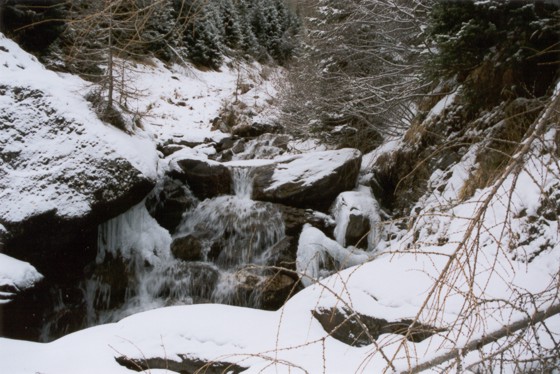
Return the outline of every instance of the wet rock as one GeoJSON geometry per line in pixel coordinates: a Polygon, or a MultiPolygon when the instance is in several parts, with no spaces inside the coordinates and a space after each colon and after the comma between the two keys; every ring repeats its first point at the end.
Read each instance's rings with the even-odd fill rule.
{"type": "Polygon", "coordinates": [[[150,196],[146,201],[146,206],[151,215],[155,218],[157,222],[171,233],[174,233],[181,220],[184,213],[195,206],[198,202],[192,193],[184,183],[179,180],[168,177],[165,177],[160,191],[154,191],[154,195],[150,196]]]}
{"type": "Polygon", "coordinates": [[[175,258],[185,261],[200,261],[203,257],[203,252],[202,254],[203,247],[199,239],[198,239],[192,235],[189,235],[184,237],[178,238],[173,241],[171,245],[171,251],[175,258]]]}
{"type": "Polygon", "coordinates": [[[341,192],[353,189],[355,187],[361,163],[361,153],[354,149],[344,149],[335,151],[315,152],[304,155],[291,157],[277,163],[256,168],[255,173],[253,199],[279,203],[302,208],[308,208],[327,211],[335,198],[341,192]]]}
{"type": "Polygon", "coordinates": [[[255,299],[259,308],[267,310],[276,310],[282,306],[295,291],[296,285],[296,280],[279,271],[269,275],[259,274],[251,269],[243,269],[235,273],[235,277],[238,283],[234,300],[246,300],[255,299]]]}
{"type": "Polygon", "coordinates": [[[295,267],[297,248],[297,241],[294,237],[290,236],[286,236],[268,250],[271,252],[271,257],[272,261],[267,265],[270,265],[288,270],[295,271],[296,267],[295,267]]]}
{"type": "Polygon", "coordinates": [[[259,285],[261,294],[260,305],[261,308],[267,310],[276,310],[283,306],[288,299],[299,290],[296,286],[296,281],[291,277],[285,274],[279,272],[274,275],[268,277],[264,282],[259,285]]]}

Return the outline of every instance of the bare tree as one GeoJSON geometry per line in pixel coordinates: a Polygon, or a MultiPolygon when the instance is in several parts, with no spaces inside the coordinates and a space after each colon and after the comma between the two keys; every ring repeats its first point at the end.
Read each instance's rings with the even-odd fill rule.
{"type": "Polygon", "coordinates": [[[337,126],[344,125],[356,129],[342,134],[345,139],[354,132],[356,140],[369,140],[370,146],[396,129],[406,128],[416,113],[412,104],[417,97],[427,91],[430,82],[424,82],[420,73],[424,54],[430,51],[425,41],[426,35],[427,13],[431,2],[427,0],[371,0],[340,2],[328,0],[313,0],[312,7],[301,5],[311,14],[307,22],[307,48],[293,74],[293,89],[286,96],[294,95],[296,100],[289,100],[285,110],[285,121],[300,128],[302,119],[318,130],[331,130],[337,126]]]}

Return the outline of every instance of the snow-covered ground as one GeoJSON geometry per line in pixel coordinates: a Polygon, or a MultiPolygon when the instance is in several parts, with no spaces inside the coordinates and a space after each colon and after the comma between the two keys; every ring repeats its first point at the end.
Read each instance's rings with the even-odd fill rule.
{"type": "MultiPolygon", "coordinates": [[[[308,287],[290,299],[284,307],[274,312],[210,304],[162,308],[130,316],[118,322],[80,331],[47,344],[34,343],[0,338],[0,373],[129,373],[114,358],[124,356],[141,360],[157,357],[179,362],[182,355],[203,360],[232,362],[248,368],[247,373],[338,373],[406,371],[408,367],[464,345],[467,341],[481,337],[558,303],[556,283],[560,264],[559,226],[557,220],[547,220],[537,238],[530,240],[532,219],[545,203],[545,192],[560,187],[560,171],[552,157],[546,156],[555,149],[555,131],[547,133],[548,143],[537,145],[524,161],[527,167],[517,175],[506,176],[500,185],[481,190],[464,202],[456,197],[474,162],[473,154],[468,152],[447,177],[436,172],[429,183],[445,186],[431,191],[419,203],[418,215],[406,233],[379,244],[384,251],[375,255],[353,254],[349,264],[354,264],[357,257],[371,261],[344,270],[318,282],[308,282],[308,287]],[[375,343],[361,347],[352,347],[330,336],[313,316],[311,311],[335,306],[389,321],[416,320],[440,332],[420,342],[412,343],[395,334],[382,334],[375,343]],[[510,248],[507,244],[515,242],[520,245],[510,248]]],[[[145,129],[132,136],[121,134],[93,120],[92,131],[105,141],[119,142],[119,146],[130,150],[129,159],[149,164],[144,170],[154,170],[158,162],[152,160],[156,142],[164,143],[169,139],[219,139],[224,134],[210,131],[211,120],[217,116],[224,101],[230,99],[237,89],[240,70],[224,68],[222,72],[202,72],[175,66],[169,69],[156,62],[151,66],[138,67],[136,80],[145,93],[138,105],[139,110],[148,112],[143,120],[145,129]],[[137,153],[138,141],[151,144],[143,157],[137,153]]],[[[77,78],[45,71],[30,57],[20,52],[12,42],[0,37],[0,42],[10,50],[10,54],[0,53],[0,80],[17,80],[23,85],[31,77],[36,77],[61,105],[68,106],[67,115],[91,115],[88,105],[77,93],[85,83],[77,78]]],[[[557,343],[560,330],[560,315],[547,319],[548,332],[540,325],[523,337],[523,342],[546,348],[557,343]]],[[[490,347],[495,351],[500,347],[489,345],[461,357],[463,369],[478,361],[490,347]]],[[[330,246],[341,256],[349,255],[310,228],[304,238],[330,246]]],[[[245,99],[256,101],[266,96],[273,89],[266,83],[245,94],[245,99]]],[[[40,278],[25,265],[19,275],[13,276],[18,282],[40,278]]],[[[367,157],[373,159],[384,151],[389,152],[399,146],[396,141],[367,157]]],[[[519,360],[531,354],[517,339],[519,360]]],[[[11,260],[0,256],[0,280],[3,269],[11,260]]],[[[437,367],[430,371],[438,374],[444,369],[437,367]]],[[[510,340],[502,339],[495,344],[506,344],[510,340]]]]}

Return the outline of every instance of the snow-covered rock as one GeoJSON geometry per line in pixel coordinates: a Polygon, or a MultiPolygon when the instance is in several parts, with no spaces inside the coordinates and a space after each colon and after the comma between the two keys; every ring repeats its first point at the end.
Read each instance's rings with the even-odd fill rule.
{"type": "Polygon", "coordinates": [[[142,199],[153,186],[156,173],[157,155],[154,144],[145,134],[128,135],[100,121],[80,92],[86,88],[85,82],[76,77],[61,75],[45,69],[35,58],[23,51],[14,43],[0,34],[0,136],[0,221],[14,235],[21,235],[31,229],[24,224],[37,217],[47,217],[53,222],[66,222],[78,219],[95,225],[124,211],[142,199]]]}
{"type": "Polygon", "coordinates": [[[372,251],[380,240],[380,208],[372,193],[371,188],[363,186],[359,186],[355,191],[349,191],[341,193],[337,198],[332,208],[332,213],[336,221],[336,226],[334,232],[337,242],[343,246],[352,245],[372,251]]]}
{"type": "Polygon", "coordinates": [[[20,292],[33,287],[33,286],[44,278],[31,264],[18,260],[0,253],[0,304],[9,302],[20,292]]]}
{"type": "Polygon", "coordinates": [[[327,210],[337,195],[341,192],[354,189],[359,172],[361,163],[361,154],[357,149],[346,149],[317,152],[293,156],[286,156],[273,164],[260,167],[255,170],[253,198],[259,200],[270,201],[298,207],[311,208],[322,210],[327,210]]]}

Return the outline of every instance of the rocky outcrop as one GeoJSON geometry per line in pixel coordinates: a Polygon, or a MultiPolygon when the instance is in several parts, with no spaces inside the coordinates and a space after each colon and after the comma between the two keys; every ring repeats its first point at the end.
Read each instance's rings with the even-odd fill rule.
{"type": "Polygon", "coordinates": [[[273,164],[258,167],[255,171],[253,198],[257,200],[269,201],[304,208],[310,208],[325,211],[329,208],[336,196],[340,193],[354,188],[359,173],[361,162],[361,153],[354,149],[342,149],[340,150],[309,153],[304,155],[287,157],[273,164]]]}

